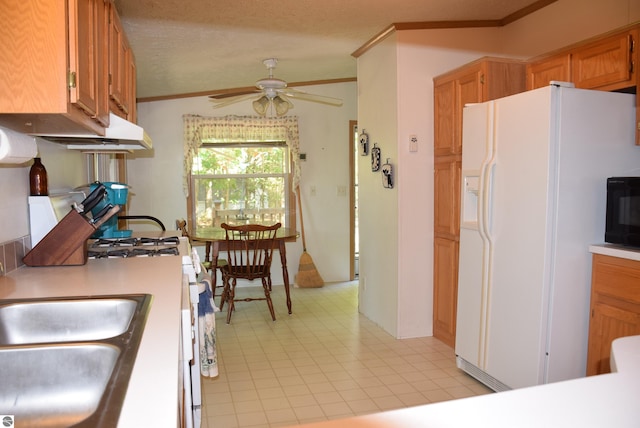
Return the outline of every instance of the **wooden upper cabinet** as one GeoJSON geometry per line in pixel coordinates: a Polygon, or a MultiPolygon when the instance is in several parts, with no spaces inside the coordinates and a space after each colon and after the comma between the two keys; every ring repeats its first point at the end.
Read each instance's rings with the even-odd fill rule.
{"type": "Polygon", "coordinates": [[[635,32],[629,31],[602,39],[579,48],[572,53],[572,80],[577,88],[611,90],[620,89],[635,85],[634,66],[632,59],[635,41],[635,32]]]}
{"type": "Polygon", "coordinates": [[[434,124],[434,152],[435,156],[452,154],[458,152],[459,142],[455,140],[457,139],[456,124],[457,120],[456,116],[455,99],[456,84],[455,80],[448,80],[438,84],[437,82],[434,87],[434,115],[435,119],[434,124]]]}
{"type": "Polygon", "coordinates": [[[118,15],[115,6],[111,5],[111,14],[109,40],[109,51],[110,63],[109,72],[110,76],[109,97],[112,112],[135,123],[135,89],[136,85],[135,62],[132,51],[118,15]]]}
{"type": "Polygon", "coordinates": [[[462,110],[465,104],[486,101],[524,91],[525,87],[524,73],[525,69],[525,63],[515,60],[492,58],[483,58],[479,60],[435,78],[434,83],[434,155],[438,156],[458,154],[462,153],[462,110]]]}
{"type": "Polygon", "coordinates": [[[44,0],[36,2],[17,0],[3,0],[3,18],[13,25],[5,26],[0,35],[0,73],[2,84],[0,88],[0,123],[23,132],[70,131],[90,130],[99,134],[104,133],[105,103],[100,99],[108,94],[104,90],[106,74],[100,73],[99,62],[105,45],[99,43],[104,27],[102,23],[104,0],[44,0]]]}
{"type": "MultiPolygon", "coordinates": [[[[640,37],[640,24],[633,25],[584,41],[532,59],[527,63],[527,90],[534,89],[548,85],[551,80],[556,80],[573,82],[577,88],[610,91],[621,91],[637,93],[640,82],[640,74],[637,69],[640,62],[640,53],[637,45],[640,37]]],[[[640,97],[636,97],[636,144],[640,146],[640,97]]]]}
{"type": "Polygon", "coordinates": [[[107,91],[107,76],[104,72],[107,62],[107,46],[105,42],[108,32],[106,15],[107,11],[107,5],[104,0],[69,0],[69,88],[70,102],[105,127],[109,125],[108,116],[109,109],[106,95],[107,91]]]}
{"type": "Polygon", "coordinates": [[[133,55],[133,51],[129,48],[128,73],[127,75],[128,79],[128,87],[129,97],[128,95],[129,105],[127,119],[133,123],[137,123],[137,113],[136,96],[137,86],[136,69],[135,60],[133,55]]]}
{"type": "Polygon", "coordinates": [[[527,64],[526,70],[527,80],[527,90],[535,89],[548,86],[551,81],[571,81],[571,54],[565,53],[527,64]]]}
{"type": "Polygon", "coordinates": [[[527,66],[527,90],[534,89],[548,85],[550,81],[555,80],[573,82],[577,88],[588,89],[611,90],[625,89],[636,85],[635,70],[637,59],[635,55],[638,29],[631,29],[612,35],[585,42],[565,48],[558,52],[533,59],[527,66]]]}

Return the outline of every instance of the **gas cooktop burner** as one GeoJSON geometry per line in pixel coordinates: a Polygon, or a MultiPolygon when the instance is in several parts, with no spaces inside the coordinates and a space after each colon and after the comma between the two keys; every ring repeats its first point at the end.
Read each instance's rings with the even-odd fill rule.
{"type": "Polygon", "coordinates": [[[179,241],[179,237],[174,237],[152,238],[146,238],[142,237],[144,238],[139,238],[138,243],[140,245],[178,245],[179,241]]]}
{"type": "Polygon", "coordinates": [[[164,256],[170,256],[179,255],[179,238],[175,236],[170,237],[148,238],[147,237],[137,238],[104,238],[98,239],[89,244],[88,253],[88,257],[92,259],[109,258],[147,257],[164,256]]]}
{"type": "Polygon", "coordinates": [[[177,247],[167,247],[165,248],[155,249],[137,248],[131,249],[129,252],[128,257],[149,257],[169,255],[178,255],[179,253],[177,247]]]}
{"type": "Polygon", "coordinates": [[[129,250],[125,249],[111,249],[106,251],[102,251],[88,250],[88,257],[97,259],[102,258],[124,258],[129,257],[129,250]]]}
{"type": "Polygon", "coordinates": [[[131,247],[137,245],[138,239],[136,238],[98,238],[92,245],[92,247],[131,247]]]}

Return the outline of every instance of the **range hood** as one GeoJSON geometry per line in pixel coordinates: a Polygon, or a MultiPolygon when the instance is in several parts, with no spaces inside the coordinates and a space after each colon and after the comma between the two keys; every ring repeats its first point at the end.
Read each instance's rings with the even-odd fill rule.
{"type": "Polygon", "coordinates": [[[90,152],[115,151],[127,151],[148,149],[152,149],[152,140],[143,128],[112,113],[110,113],[109,119],[110,123],[109,127],[105,129],[105,135],[101,136],[93,134],[66,134],[36,133],[30,134],[53,142],[65,144],[68,149],[80,150],[90,152]]]}

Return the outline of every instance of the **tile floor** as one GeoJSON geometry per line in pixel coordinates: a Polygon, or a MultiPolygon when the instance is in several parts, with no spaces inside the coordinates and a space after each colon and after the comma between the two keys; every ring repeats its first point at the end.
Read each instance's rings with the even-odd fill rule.
{"type": "MultiPolygon", "coordinates": [[[[238,302],[230,325],[225,324],[226,310],[216,316],[219,368],[219,378],[202,378],[203,396],[203,428],[264,427],[281,427],[371,413],[483,394],[491,391],[455,367],[453,349],[432,337],[397,340],[357,311],[357,282],[326,284],[323,288],[292,289],[293,315],[287,315],[283,287],[274,287],[272,296],[276,310],[277,321],[272,323],[265,301],[238,302]]],[[[236,296],[262,290],[252,287],[238,290],[236,296]]]]}

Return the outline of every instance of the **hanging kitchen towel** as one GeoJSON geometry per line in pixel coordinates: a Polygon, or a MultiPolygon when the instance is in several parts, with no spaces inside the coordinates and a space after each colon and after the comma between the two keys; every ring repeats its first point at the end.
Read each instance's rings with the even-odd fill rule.
{"type": "Polygon", "coordinates": [[[213,377],[218,377],[218,371],[216,345],[215,314],[217,308],[213,302],[213,295],[211,287],[211,278],[205,276],[199,285],[204,286],[204,291],[200,292],[198,305],[200,354],[200,368],[202,376],[213,377]]]}

